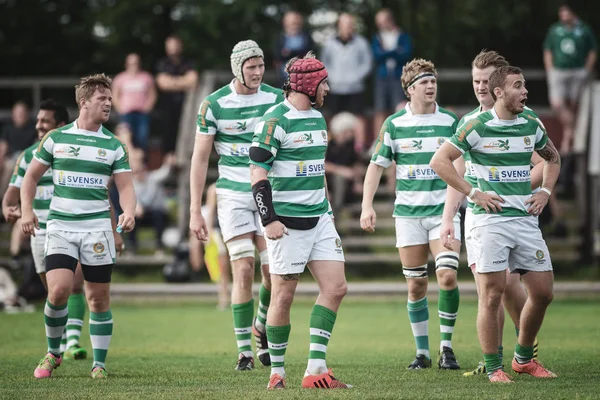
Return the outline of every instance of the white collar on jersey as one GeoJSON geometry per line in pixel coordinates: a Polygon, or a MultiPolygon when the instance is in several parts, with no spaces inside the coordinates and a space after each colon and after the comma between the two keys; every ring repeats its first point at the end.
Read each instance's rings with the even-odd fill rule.
{"type": "Polygon", "coordinates": [[[245,95],[246,94],[240,94],[236,91],[234,82],[236,78],[235,78],[230,82],[229,86],[231,90],[234,95],[244,96],[246,97],[255,96],[261,93],[261,87],[260,85],[256,93],[249,94],[245,95]]]}
{"type": "Polygon", "coordinates": [[[512,120],[508,120],[500,119],[497,114],[495,110],[495,108],[493,108],[489,110],[491,113],[493,117],[494,122],[500,125],[510,126],[523,124],[524,119],[518,115],[517,116],[516,118],[512,120]]]}
{"type": "Polygon", "coordinates": [[[411,109],[410,106],[410,100],[405,106],[405,108],[407,115],[412,116],[433,115],[438,113],[439,111],[439,106],[436,101],[435,103],[435,110],[433,114],[413,114],[411,109]]]}

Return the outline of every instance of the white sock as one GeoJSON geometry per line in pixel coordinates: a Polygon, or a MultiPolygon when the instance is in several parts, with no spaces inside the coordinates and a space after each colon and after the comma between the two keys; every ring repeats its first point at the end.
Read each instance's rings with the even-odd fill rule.
{"type": "Polygon", "coordinates": [[[440,344],[440,352],[443,351],[443,347],[453,348],[452,347],[451,341],[447,340],[442,340],[440,344]]]}
{"type": "Polygon", "coordinates": [[[284,367],[271,367],[271,376],[278,374],[283,378],[285,378],[285,371],[284,367]]]}
{"type": "Polygon", "coordinates": [[[311,375],[318,375],[327,372],[327,368],[325,359],[309,359],[308,362],[307,368],[304,376],[311,375]]]}

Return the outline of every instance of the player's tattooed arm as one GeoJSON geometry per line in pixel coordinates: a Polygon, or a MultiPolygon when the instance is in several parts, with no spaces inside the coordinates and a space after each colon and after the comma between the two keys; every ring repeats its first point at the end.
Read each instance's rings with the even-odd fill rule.
{"type": "Polygon", "coordinates": [[[288,274],[284,275],[281,275],[281,276],[284,281],[288,281],[299,280],[300,276],[300,274],[288,274]]]}
{"type": "Polygon", "coordinates": [[[544,159],[548,164],[556,164],[560,165],[561,163],[560,155],[558,151],[552,141],[548,138],[546,145],[542,149],[537,151],[538,155],[544,159]]]}

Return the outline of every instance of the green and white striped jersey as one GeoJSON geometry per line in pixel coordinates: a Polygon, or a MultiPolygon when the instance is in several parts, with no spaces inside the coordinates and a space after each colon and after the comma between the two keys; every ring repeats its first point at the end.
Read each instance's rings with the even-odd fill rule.
{"type": "Polygon", "coordinates": [[[41,141],[34,156],[39,161],[51,167],[54,190],[47,225],[48,231],[60,230],[74,232],[88,232],[111,231],[110,206],[108,198],[108,185],[111,175],[130,171],[127,148],[114,134],[102,126],[95,132],[79,129],[76,121],[70,124],[50,132],[41,141]]]}
{"type": "MultiPolygon", "coordinates": [[[[38,183],[33,203],[33,210],[38,219],[40,229],[35,231],[36,235],[44,235],[46,231],[46,227],[50,205],[54,190],[54,184],[52,178],[52,170],[50,167],[44,174],[38,183]]],[[[10,185],[20,189],[26,172],[37,149],[39,142],[37,142],[23,151],[18,159],[12,177],[11,175],[10,185]]]]}
{"type": "Polygon", "coordinates": [[[455,114],[436,105],[435,112],[431,114],[413,114],[408,103],[405,108],[387,118],[383,125],[378,138],[371,162],[384,168],[389,167],[394,160],[396,164],[396,197],[393,217],[414,217],[418,218],[442,215],[446,196],[447,185],[434,171],[429,164],[436,150],[449,138],[455,133],[458,119],[455,114]]]}
{"type": "Polygon", "coordinates": [[[255,126],[269,108],[283,101],[283,91],[262,83],[256,94],[248,95],[239,95],[235,90],[233,80],[229,85],[225,86],[208,96],[200,106],[197,122],[197,134],[214,135],[214,144],[219,157],[218,166],[219,176],[216,183],[217,193],[224,194],[244,193],[249,196],[251,191],[249,166],[249,149],[251,144],[255,126]]]}
{"type": "Polygon", "coordinates": [[[474,220],[474,226],[480,226],[491,223],[498,223],[514,217],[527,217],[536,218],[527,214],[527,208],[524,202],[532,195],[530,172],[530,164],[533,151],[542,149],[546,145],[548,138],[546,132],[539,120],[530,114],[519,114],[516,119],[508,121],[499,119],[493,109],[479,115],[460,127],[450,142],[463,153],[469,152],[471,159],[471,168],[477,179],[477,184],[480,190],[490,193],[495,193],[504,199],[501,212],[488,214],[479,206],[473,206],[474,220]]]}
{"type": "MultiPolygon", "coordinates": [[[[473,187],[477,186],[477,179],[471,167],[471,158],[469,152],[465,152],[463,155],[465,162],[465,172],[464,179],[473,187]]],[[[480,106],[470,112],[464,115],[459,122],[458,127],[459,130],[462,127],[464,123],[469,121],[483,113],[480,106]]],[[[525,107],[523,113],[520,115],[527,116],[531,116],[537,119],[543,128],[545,128],[541,121],[532,109],[525,107]]],[[[474,204],[470,198],[467,198],[469,208],[473,208],[474,204]]]]}
{"type": "Polygon", "coordinates": [[[273,204],[277,215],[288,217],[317,217],[327,213],[329,204],[325,193],[325,156],[327,148],[327,129],[326,122],[321,113],[314,109],[303,111],[297,110],[288,100],[284,101],[270,109],[256,126],[252,146],[262,148],[270,152],[274,158],[272,165],[259,163],[249,160],[253,164],[258,165],[269,171],[268,176],[273,192],[273,204]]]}

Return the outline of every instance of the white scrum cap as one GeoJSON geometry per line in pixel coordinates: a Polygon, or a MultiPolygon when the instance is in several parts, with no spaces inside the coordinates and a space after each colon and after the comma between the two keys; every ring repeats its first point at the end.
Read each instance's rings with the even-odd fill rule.
{"type": "Polygon", "coordinates": [[[242,70],[243,65],[245,61],[251,58],[256,57],[260,57],[264,58],[264,54],[262,50],[256,42],[252,40],[245,40],[237,43],[234,47],[230,58],[232,71],[234,75],[241,83],[245,85],[242,70]]]}

